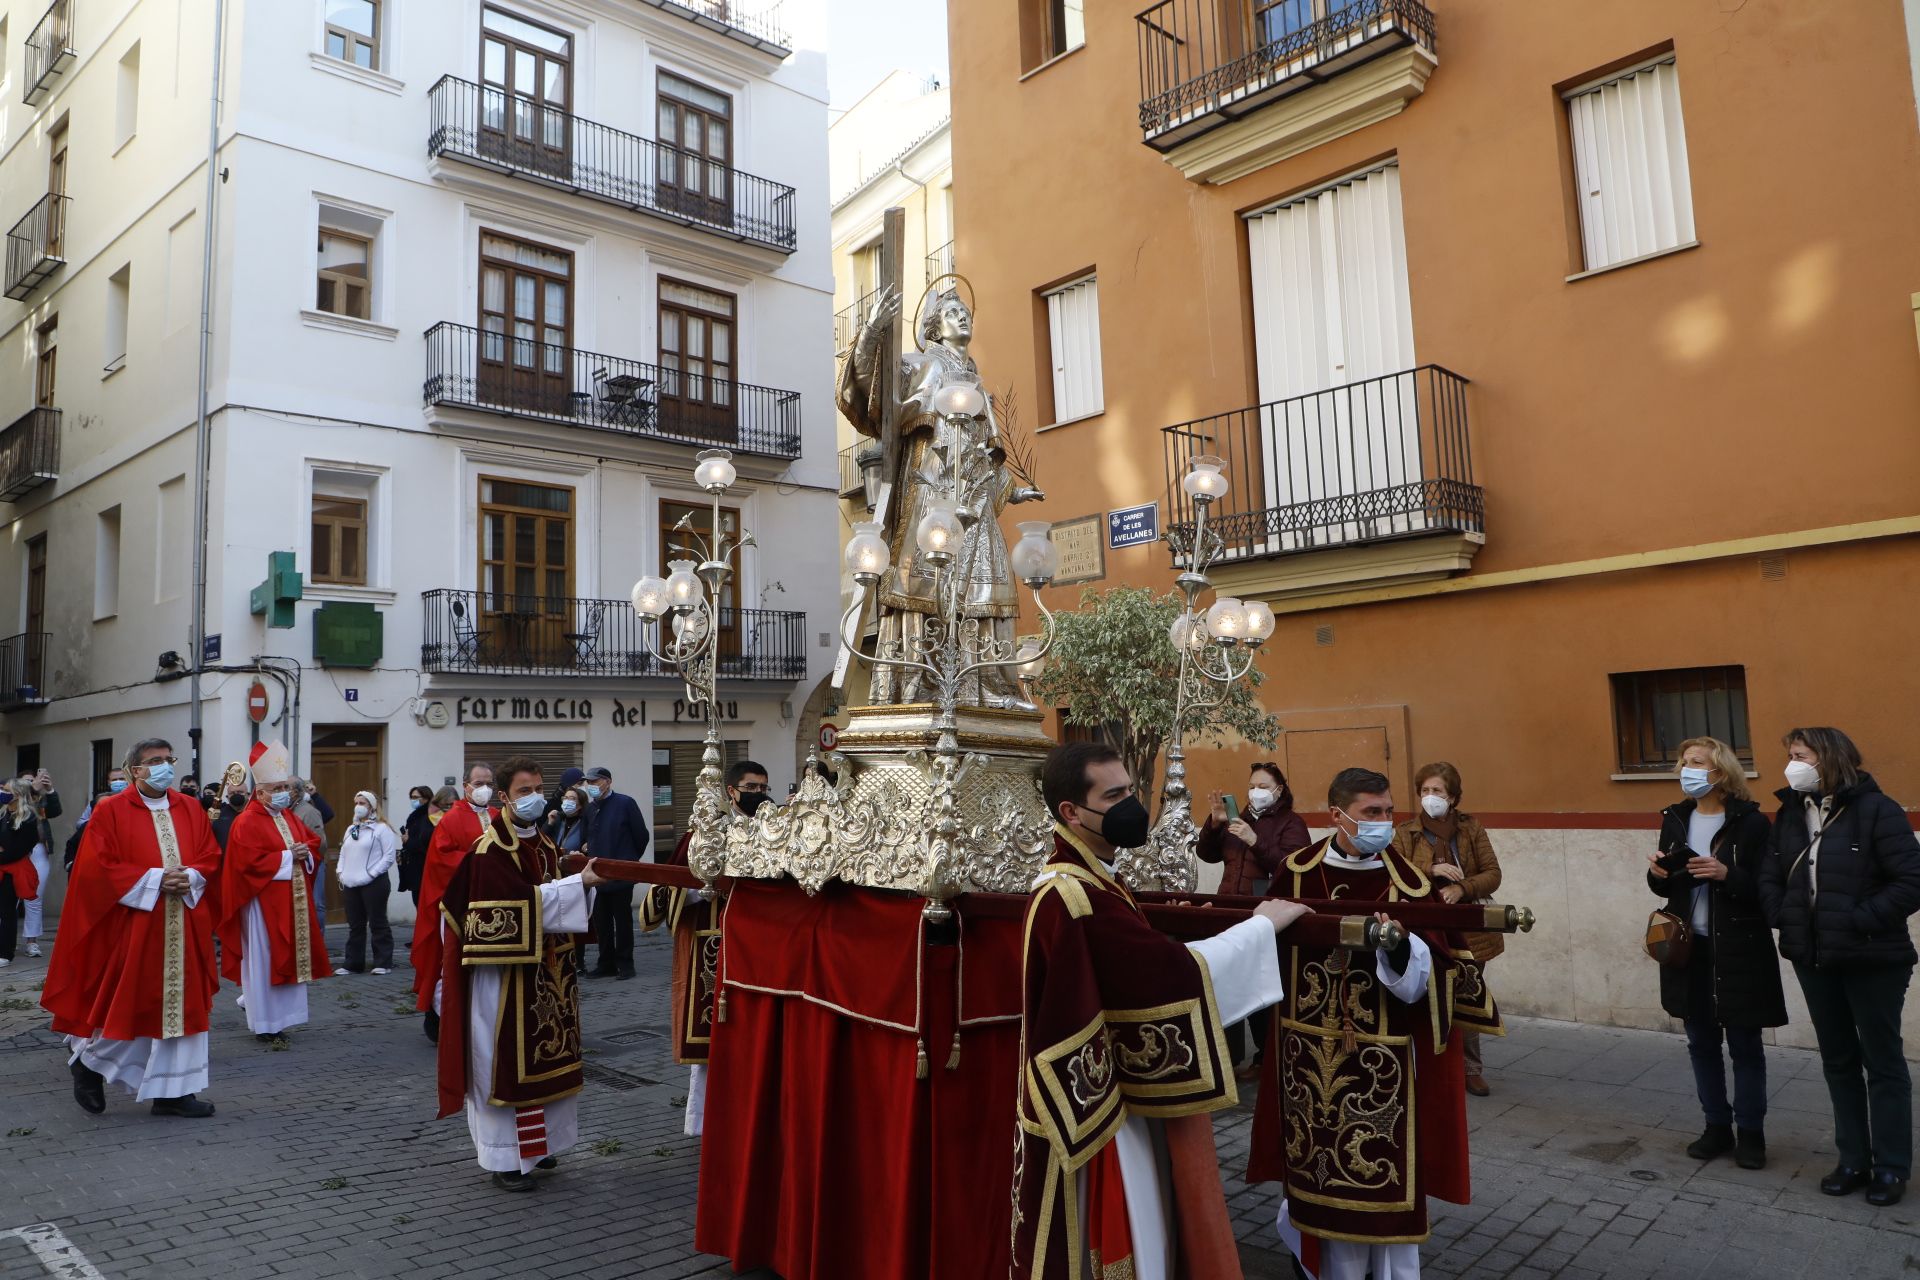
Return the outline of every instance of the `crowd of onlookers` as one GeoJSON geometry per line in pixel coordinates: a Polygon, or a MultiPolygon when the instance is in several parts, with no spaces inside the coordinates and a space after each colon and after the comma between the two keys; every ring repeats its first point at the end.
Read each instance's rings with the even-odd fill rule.
{"type": "MultiPolygon", "coordinates": [[[[1811,727],[1788,732],[1783,782],[1771,820],[1748,788],[1747,768],[1731,745],[1705,736],[1682,743],[1676,778],[1684,798],[1661,811],[1657,847],[1648,853],[1647,884],[1664,902],[1665,927],[1685,942],[1659,949],[1661,1005],[1684,1026],[1705,1128],[1686,1150],[1702,1161],[1731,1153],[1742,1168],[1764,1167],[1767,1088],[1762,1032],[1788,1023],[1780,960],[1792,964],[1816,1036],[1832,1106],[1838,1164],[1819,1184],[1824,1193],[1841,1197],[1864,1187],[1871,1204],[1899,1202],[1911,1171],[1912,1093],[1901,1033],[1904,999],[1917,958],[1907,920],[1920,906],[1920,845],[1905,809],[1881,791],[1849,736],[1834,727],[1811,727]],[[1722,1045],[1733,1069],[1730,1098],[1722,1045]]],[[[1222,865],[1222,894],[1260,895],[1285,891],[1277,878],[1288,855],[1309,844],[1308,828],[1277,763],[1253,764],[1243,811],[1235,796],[1214,792],[1198,846],[1201,859],[1222,865]]],[[[1482,824],[1461,809],[1464,784],[1454,765],[1436,761],[1415,771],[1417,811],[1395,829],[1391,848],[1430,877],[1436,897],[1450,903],[1490,901],[1502,884],[1501,867],[1482,824]]],[[[1242,1078],[1251,1076],[1268,1032],[1255,1016],[1250,1048],[1239,1026],[1228,1035],[1242,1078]]],[[[1468,1091],[1489,1093],[1476,1034],[1462,1034],[1468,1091]]],[[[1504,950],[1502,934],[1468,934],[1470,949],[1484,965],[1504,950]]]]}

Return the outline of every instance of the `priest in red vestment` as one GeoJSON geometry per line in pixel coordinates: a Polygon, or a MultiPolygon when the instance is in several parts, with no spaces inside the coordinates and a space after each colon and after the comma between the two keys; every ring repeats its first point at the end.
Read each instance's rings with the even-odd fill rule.
{"type": "Polygon", "coordinates": [[[283,744],[255,745],[251,764],[251,799],[229,828],[220,896],[223,975],[240,985],[250,1028],[262,1039],[284,1038],[285,1029],[308,1021],[307,983],[332,975],[314,890],[322,838],[292,815],[291,759],[283,744]]]}
{"type": "MultiPolygon", "coordinates": [[[[690,1077],[683,1128],[688,1137],[703,1134],[709,1058],[718,979],[721,936],[718,909],[722,903],[701,890],[657,885],[650,890],[641,907],[641,928],[648,933],[664,924],[673,935],[673,959],[670,998],[674,1060],[689,1066],[690,1077]]],[[[726,793],[734,813],[749,818],[771,798],[767,769],[756,762],[742,759],[729,766],[725,776],[726,793]]],[[[664,863],[686,867],[692,831],[683,832],[664,863]]]]}
{"type": "MultiPolygon", "coordinates": [[[[1379,954],[1281,942],[1281,964],[1286,996],[1271,1023],[1251,1141],[1247,1181],[1284,1181],[1279,1231],[1308,1272],[1322,1280],[1418,1280],[1420,1244],[1429,1236],[1428,1193],[1462,1199],[1468,1182],[1461,1053],[1452,1038],[1453,950],[1444,936],[1410,933],[1397,951],[1379,954]]],[[[1388,778],[1369,769],[1347,769],[1335,776],[1327,797],[1334,834],[1288,856],[1269,891],[1288,898],[1389,902],[1427,898],[1429,878],[1392,849],[1393,805],[1388,778]]]]}
{"type": "Polygon", "coordinates": [[[133,786],[95,804],[73,866],[57,939],[41,998],[55,1031],[67,1035],[76,1102],[91,1114],[105,1111],[104,1083],[110,1080],[152,1105],[153,1114],[193,1118],[212,1116],[215,1105],[194,1096],[208,1084],[208,1018],[218,982],[212,945],[213,899],[222,858],[199,800],[171,790],[175,763],[170,744],[160,738],[137,742],[126,760],[133,786]]]}
{"type": "Polygon", "coordinates": [[[602,882],[589,865],[576,875],[561,876],[559,851],[539,825],[546,806],[539,764],[522,755],[505,761],[498,772],[507,806],[492,818],[475,848],[451,874],[436,905],[442,925],[441,1029],[437,1043],[439,1115],[443,1118],[464,1109],[480,1164],[506,1190],[532,1191],[534,1170],[551,1170],[577,1140],[577,1095],[583,1083],[580,1037],[577,935],[588,930],[595,887],[602,882]]]}
{"type": "Polygon", "coordinates": [[[449,809],[434,828],[422,872],[410,958],[414,971],[415,1007],[425,1013],[425,1030],[430,1041],[437,1038],[439,1023],[439,985],[442,967],[439,903],[448,881],[472,849],[496,811],[491,807],[494,796],[494,771],[488,763],[476,762],[468,766],[463,802],[449,809]]]}
{"type": "Polygon", "coordinates": [[[1263,902],[1253,917],[1187,946],[1154,931],[1107,865],[1117,849],[1141,846],[1148,838],[1148,815],[1118,754],[1102,744],[1074,743],[1054,749],[1043,768],[1042,788],[1057,825],[1055,851],[1037,879],[1026,922],[1013,1274],[1021,1280],[1063,1280],[1077,1276],[1170,1280],[1174,1275],[1226,1280],[1240,1275],[1234,1236],[1224,1203],[1208,1113],[1235,1104],[1236,1087],[1223,1027],[1282,997],[1275,935],[1306,911],[1295,903],[1263,902]]]}

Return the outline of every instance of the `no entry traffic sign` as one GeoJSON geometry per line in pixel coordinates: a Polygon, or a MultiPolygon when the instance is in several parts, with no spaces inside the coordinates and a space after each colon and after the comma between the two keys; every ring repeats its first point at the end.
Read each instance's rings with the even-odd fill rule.
{"type": "Polygon", "coordinates": [[[249,718],[256,723],[262,723],[266,719],[269,707],[267,691],[262,682],[255,680],[250,684],[247,707],[249,718]]]}
{"type": "Polygon", "coordinates": [[[818,740],[822,750],[832,751],[837,746],[838,736],[838,727],[831,723],[823,723],[819,731],[818,740]]]}

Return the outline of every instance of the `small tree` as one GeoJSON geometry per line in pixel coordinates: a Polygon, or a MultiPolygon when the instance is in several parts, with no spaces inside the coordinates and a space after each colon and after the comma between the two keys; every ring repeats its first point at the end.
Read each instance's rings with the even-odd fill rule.
{"type": "MultiPolygon", "coordinates": [[[[1066,723],[1096,728],[1104,740],[1120,753],[1134,777],[1137,792],[1151,805],[1160,752],[1173,727],[1178,695],[1179,659],[1168,633],[1182,606],[1177,593],[1156,594],[1146,588],[1118,587],[1103,592],[1090,587],[1082,594],[1080,610],[1056,614],[1057,635],[1035,689],[1049,705],[1064,707],[1066,723]]],[[[1230,730],[1268,750],[1276,744],[1281,725],[1261,705],[1254,692],[1262,677],[1256,668],[1213,709],[1189,712],[1184,736],[1187,747],[1217,742],[1230,730]]]]}

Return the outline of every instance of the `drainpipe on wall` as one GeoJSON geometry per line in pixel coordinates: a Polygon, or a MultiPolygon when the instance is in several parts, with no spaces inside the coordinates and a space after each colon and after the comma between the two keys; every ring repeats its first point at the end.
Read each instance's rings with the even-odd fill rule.
{"type": "Polygon", "coordinates": [[[218,139],[223,65],[225,0],[215,0],[214,30],[204,219],[202,290],[198,364],[195,446],[193,559],[194,579],[190,626],[190,742],[193,776],[200,777],[203,718],[201,672],[205,656],[205,643],[210,445],[209,400],[212,294],[218,171],[218,139]]]}

